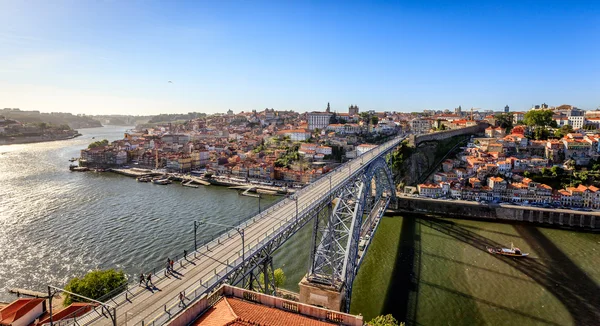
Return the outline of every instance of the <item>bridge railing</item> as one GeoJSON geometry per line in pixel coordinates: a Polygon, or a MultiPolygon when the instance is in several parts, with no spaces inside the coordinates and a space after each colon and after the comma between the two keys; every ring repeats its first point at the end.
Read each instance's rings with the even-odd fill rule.
{"type": "MultiPolygon", "coordinates": [[[[316,199],[308,203],[304,203],[298,207],[298,213],[292,212],[279,217],[280,222],[274,226],[272,230],[267,230],[263,236],[259,236],[256,240],[246,244],[248,251],[246,255],[247,260],[262,249],[266,245],[271,241],[291,223],[296,222],[300,217],[316,208],[320,204],[321,199],[316,199]]],[[[186,296],[193,294],[190,303],[199,299],[216,286],[233,271],[243,264],[241,253],[243,249],[237,252],[238,258],[231,264],[228,260],[224,270],[218,271],[214,268],[214,275],[207,281],[202,279],[197,285],[192,285],[185,290],[186,296]]],[[[179,303],[178,294],[170,301],[171,304],[158,309],[147,316],[156,316],[144,325],[161,325],[185,308],[174,305],[179,303]]],[[[240,223],[238,227],[243,228],[270,214],[282,206],[293,202],[294,200],[286,198],[275,203],[260,213],[240,223]]],[[[370,154],[370,158],[364,163],[368,163],[378,157],[381,152],[389,150],[389,145],[393,143],[397,139],[394,139],[362,155],[370,154]]],[[[205,245],[207,249],[220,244],[220,239],[225,240],[235,235],[238,232],[234,230],[229,230],[218,238],[205,245]]],[[[326,181],[325,175],[322,175],[319,179],[296,192],[297,196],[307,192],[313,188],[326,181]]],[[[353,161],[351,161],[337,167],[328,176],[347,168],[345,166],[353,161]]],[[[357,169],[349,176],[351,177],[361,172],[362,169],[357,169]]],[[[330,191],[336,191],[343,184],[337,184],[330,191]]]]}
{"type": "MultiPolygon", "coordinates": [[[[246,260],[262,248],[261,241],[263,246],[272,240],[280,232],[290,223],[317,207],[321,200],[316,198],[309,203],[305,203],[299,206],[297,217],[295,212],[276,218],[281,221],[271,230],[267,230],[263,236],[250,243],[246,244],[247,251],[246,260]]],[[[242,249],[237,252],[238,258],[230,263],[228,259],[224,270],[214,270],[214,275],[208,280],[202,280],[197,284],[190,285],[185,291],[186,297],[191,294],[192,298],[190,302],[194,302],[221,282],[228,275],[244,263],[242,259],[242,249]]],[[[171,305],[167,304],[147,315],[141,323],[156,325],[161,325],[183,309],[177,306],[179,302],[178,293],[169,301],[171,305]],[[158,316],[150,320],[145,320],[149,316],[158,316]]],[[[252,223],[267,216],[284,205],[295,200],[288,198],[284,198],[269,205],[258,214],[252,213],[238,224],[237,228],[245,228],[252,223]]],[[[236,229],[231,229],[199,246],[198,251],[190,250],[188,256],[196,258],[203,248],[209,249],[218,246],[223,241],[237,235],[236,229]]],[[[328,174],[324,174],[309,185],[297,191],[295,196],[300,196],[326,181],[328,177],[347,168],[354,160],[352,160],[339,166],[328,174]]],[[[403,137],[397,137],[361,155],[363,160],[367,153],[370,157],[364,165],[366,166],[373,160],[377,158],[379,153],[390,150],[389,146],[403,137]]],[[[138,293],[134,293],[131,289],[136,283],[135,279],[120,290],[124,290],[123,294],[111,299],[118,306],[127,302],[138,293]]],[[[166,268],[153,268],[153,274],[161,280],[166,268]]],[[[175,256],[174,260],[181,265],[182,264],[183,254],[175,256]]],[[[362,172],[362,167],[352,172],[348,177],[352,177],[362,172]]],[[[343,184],[336,184],[330,191],[334,192],[343,184]]]]}

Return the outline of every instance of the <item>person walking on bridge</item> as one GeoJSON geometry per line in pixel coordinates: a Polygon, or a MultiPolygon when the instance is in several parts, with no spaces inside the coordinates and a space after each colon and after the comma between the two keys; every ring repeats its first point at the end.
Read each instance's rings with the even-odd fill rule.
{"type": "Polygon", "coordinates": [[[174,270],[174,268],[173,270],[174,260],[170,260],[169,265],[170,263],[170,270],[172,274],[174,270]]]}
{"type": "Polygon", "coordinates": [[[178,307],[181,306],[185,307],[185,303],[184,301],[186,298],[184,294],[184,292],[180,292],[179,296],[179,300],[178,307]]]}
{"type": "Polygon", "coordinates": [[[145,280],[144,275],[142,272],[139,277],[139,286],[141,286],[144,281],[145,280]]]}
{"type": "Polygon", "coordinates": [[[148,284],[152,285],[153,287],[153,284],[151,280],[151,273],[148,273],[146,279],[146,286],[148,286],[148,284]]]}

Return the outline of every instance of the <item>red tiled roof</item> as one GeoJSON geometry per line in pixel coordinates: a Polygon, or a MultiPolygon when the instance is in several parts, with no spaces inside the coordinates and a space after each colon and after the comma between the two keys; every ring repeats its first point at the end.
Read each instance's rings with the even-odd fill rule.
{"type": "Polygon", "coordinates": [[[33,299],[19,299],[13,302],[4,308],[0,310],[0,325],[11,325],[15,321],[22,317],[37,306],[44,301],[44,299],[37,298],[33,299]]]}
{"type": "MultiPolygon", "coordinates": [[[[57,312],[53,313],[53,321],[55,322],[62,319],[69,319],[80,316],[86,313],[92,309],[96,305],[87,303],[73,303],[65,308],[57,312]]],[[[49,323],[50,318],[48,314],[48,316],[40,320],[39,324],[49,323]]]]}
{"type": "Polygon", "coordinates": [[[228,326],[232,325],[239,326],[257,325],[266,326],[327,326],[335,324],[317,320],[298,314],[235,298],[229,297],[224,297],[217,302],[214,306],[209,309],[197,320],[191,325],[196,326],[228,326]]]}

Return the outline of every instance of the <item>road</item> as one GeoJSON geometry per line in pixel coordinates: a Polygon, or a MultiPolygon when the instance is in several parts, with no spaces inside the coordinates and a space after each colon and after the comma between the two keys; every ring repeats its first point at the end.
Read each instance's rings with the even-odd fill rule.
{"type": "MultiPolygon", "coordinates": [[[[184,292],[187,298],[185,302],[189,304],[203,293],[208,282],[217,280],[216,274],[222,275],[227,271],[241,263],[243,254],[242,239],[235,230],[226,233],[214,243],[200,247],[197,252],[188,254],[188,260],[179,261],[175,265],[175,276],[165,276],[163,271],[159,272],[160,279],[156,281],[156,286],[153,290],[143,287],[131,287],[127,302],[116,307],[118,325],[151,325],[163,325],[172,316],[180,312],[184,308],[179,308],[179,293],[184,292]]],[[[250,252],[259,242],[280,229],[296,217],[296,207],[300,213],[313,207],[310,206],[323,201],[323,195],[343,184],[348,177],[364,167],[370,160],[378,157],[380,153],[401,142],[404,138],[397,138],[376,148],[341,166],[310,185],[298,191],[294,196],[296,200],[288,198],[281,201],[273,207],[252,218],[251,223],[244,227],[246,253],[250,252]]],[[[93,324],[110,325],[111,321],[107,318],[98,318],[93,324]]],[[[125,301],[125,293],[113,300],[120,303],[125,301]]],[[[87,318],[81,318],[81,323],[87,323],[87,318]]]]}

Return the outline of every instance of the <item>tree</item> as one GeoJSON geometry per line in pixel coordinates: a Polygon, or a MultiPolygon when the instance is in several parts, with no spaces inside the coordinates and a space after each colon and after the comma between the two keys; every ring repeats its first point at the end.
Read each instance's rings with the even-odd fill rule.
{"type": "MultiPolygon", "coordinates": [[[[274,282],[276,288],[279,288],[285,284],[286,278],[284,271],[280,268],[279,268],[273,271],[274,282]]],[[[259,278],[260,285],[264,287],[265,282],[264,281],[264,273],[260,273],[258,278],[259,278]]]]}
{"type": "Polygon", "coordinates": [[[390,314],[386,314],[388,315],[381,315],[374,318],[366,324],[369,326],[397,326],[404,325],[404,323],[400,323],[390,314]]]}
{"type": "Polygon", "coordinates": [[[559,175],[562,175],[564,171],[563,169],[557,166],[553,166],[551,169],[552,175],[555,177],[559,175]]]}
{"type": "Polygon", "coordinates": [[[511,113],[502,113],[495,115],[495,117],[496,123],[502,128],[506,128],[506,132],[509,134],[513,127],[513,114],[511,113]]]}
{"type": "Polygon", "coordinates": [[[379,120],[377,116],[372,116],[370,120],[371,124],[374,124],[372,125],[377,126],[378,122],[378,120],[379,120]]]}
{"type": "MultiPolygon", "coordinates": [[[[127,279],[123,271],[117,271],[113,269],[107,270],[95,270],[88,273],[82,278],[72,278],[65,287],[66,290],[82,296],[97,300],[100,299],[109,299],[104,297],[120,287],[126,284],[127,279]]],[[[64,305],[67,306],[73,302],[81,301],[82,299],[67,293],[64,301],[64,305]]]]}
{"type": "Polygon", "coordinates": [[[534,129],[534,139],[537,140],[545,140],[547,139],[549,135],[549,131],[544,127],[539,126],[534,129]]]}
{"type": "Polygon", "coordinates": [[[552,118],[553,114],[553,110],[529,110],[524,116],[523,122],[528,126],[543,127],[549,126],[553,120],[552,118]]]}
{"type": "Polygon", "coordinates": [[[279,268],[275,270],[274,273],[275,286],[278,288],[284,285],[286,281],[286,277],[283,270],[280,268],[279,268]]]}
{"type": "Polygon", "coordinates": [[[570,125],[565,125],[561,127],[560,128],[560,129],[555,130],[555,134],[554,132],[555,137],[560,138],[561,138],[568,134],[569,133],[573,132],[573,127],[570,125]]]}
{"type": "Polygon", "coordinates": [[[367,112],[363,112],[359,113],[360,116],[362,121],[368,123],[370,122],[370,114],[367,112]]]}
{"type": "Polygon", "coordinates": [[[92,148],[107,146],[109,143],[110,142],[106,139],[104,139],[104,140],[91,143],[88,147],[90,149],[94,149],[92,148]]]}

